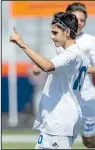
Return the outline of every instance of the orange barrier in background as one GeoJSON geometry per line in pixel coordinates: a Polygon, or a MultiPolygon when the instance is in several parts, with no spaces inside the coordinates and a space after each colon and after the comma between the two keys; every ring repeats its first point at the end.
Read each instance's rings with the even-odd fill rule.
{"type": "MultiPolygon", "coordinates": [[[[17,62],[16,65],[17,72],[17,76],[27,76],[29,69],[31,69],[33,65],[33,63],[25,62],[17,62]]],[[[8,74],[8,63],[3,63],[2,66],[2,76],[7,76],[8,74]]]]}
{"type": "MultiPolygon", "coordinates": [[[[70,4],[74,2],[80,2],[78,1],[14,1],[9,3],[11,3],[10,7],[11,5],[10,10],[10,15],[14,16],[15,17],[27,17],[29,16],[32,17],[30,16],[34,17],[32,16],[37,17],[44,17],[53,15],[56,12],[61,11],[65,11],[65,7],[66,8],[68,4],[70,4]]],[[[87,11],[89,15],[95,15],[95,1],[79,1],[85,4],[87,8],[87,11]]]]}
{"type": "MultiPolygon", "coordinates": [[[[31,70],[34,64],[32,61],[32,63],[28,62],[17,62],[16,65],[17,72],[17,76],[24,76],[24,77],[28,75],[28,72],[30,68],[31,70]]],[[[6,76],[4,77],[8,76],[8,63],[3,63],[2,66],[2,77],[3,77],[6,76]]],[[[93,79],[94,84],[95,86],[95,75],[93,79]]]]}

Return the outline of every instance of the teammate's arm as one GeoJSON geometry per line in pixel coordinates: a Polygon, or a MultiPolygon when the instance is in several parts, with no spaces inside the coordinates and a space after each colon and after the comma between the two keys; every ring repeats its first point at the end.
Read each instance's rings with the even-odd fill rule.
{"type": "Polygon", "coordinates": [[[90,54],[89,52],[91,63],[91,67],[88,68],[88,73],[92,73],[90,74],[95,75],[95,38],[93,38],[90,49],[90,54]]]}
{"type": "Polygon", "coordinates": [[[31,58],[34,63],[44,71],[46,72],[53,71],[55,70],[55,66],[52,61],[49,60],[41,56],[37,53],[31,49],[26,45],[21,37],[17,32],[15,28],[13,28],[14,32],[14,35],[10,36],[10,42],[12,42],[16,44],[21,48],[22,48],[27,55],[31,58]]]}
{"type": "Polygon", "coordinates": [[[32,71],[35,76],[39,75],[42,71],[42,69],[35,64],[33,64],[32,69],[32,71]]]}
{"type": "Polygon", "coordinates": [[[88,67],[88,71],[87,72],[93,75],[95,75],[95,67],[88,67]]]}

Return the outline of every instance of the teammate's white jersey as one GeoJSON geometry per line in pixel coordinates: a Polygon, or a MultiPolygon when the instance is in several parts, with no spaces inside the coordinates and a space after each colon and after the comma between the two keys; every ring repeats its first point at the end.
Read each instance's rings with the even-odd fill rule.
{"type": "MultiPolygon", "coordinates": [[[[76,41],[78,45],[80,50],[87,56],[87,61],[88,59],[89,66],[95,66],[95,37],[90,35],[83,32],[78,36],[77,37],[76,41]]],[[[92,75],[90,74],[86,74],[86,76],[81,92],[82,96],[84,99],[84,101],[86,101],[90,100],[95,99],[95,88],[92,81],[92,75]]],[[[59,54],[63,51],[65,50],[61,47],[60,47],[56,49],[56,53],[59,54]]]]}
{"type": "MultiPolygon", "coordinates": [[[[95,37],[94,37],[90,35],[85,33],[81,33],[80,36],[78,36],[76,40],[78,45],[79,45],[81,51],[83,51],[87,57],[89,64],[89,66],[95,66],[95,37]]],[[[92,76],[91,74],[87,74],[84,82],[83,87],[81,91],[82,97],[83,97],[85,101],[87,101],[94,98],[95,100],[95,88],[92,81],[92,76]]]]}
{"type": "Polygon", "coordinates": [[[81,117],[81,113],[80,100],[81,102],[80,90],[84,80],[85,74],[87,68],[85,67],[87,64],[84,56],[78,48],[76,44],[73,44],[73,45],[69,47],[62,52],[51,60],[53,62],[55,66],[55,71],[50,72],[45,85],[41,98],[39,108],[39,112],[33,128],[41,131],[51,135],[61,135],[72,136],[77,134],[77,124],[79,124],[79,118],[81,117]]]}

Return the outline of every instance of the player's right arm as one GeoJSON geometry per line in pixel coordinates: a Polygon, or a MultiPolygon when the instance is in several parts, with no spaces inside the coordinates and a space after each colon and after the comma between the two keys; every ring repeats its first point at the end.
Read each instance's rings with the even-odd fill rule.
{"type": "Polygon", "coordinates": [[[33,62],[45,72],[50,72],[55,70],[55,66],[52,61],[49,60],[40,55],[32,49],[27,46],[20,35],[18,33],[15,28],[13,28],[14,30],[14,35],[10,36],[10,42],[13,42],[14,43],[24,50],[24,51],[30,58],[33,62]]]}
{"type": "MultiPolygon", "coordinates": [[[[61,66],[64,66],[65,69],[65,66],[68,64],[68,59],[67,59],[68,57],[67,57],[63,54],[62,55],[56,55],[56,57],[53,58],[51,61],[54,63],[55,66],[55,68],[60,68],[61,66]]],[[[43,70],[41,70],[41,68],[38,67],[35,63],[32,68],[32,71],[34,75],[36,76],[36,75],[39,75],[43,70]]],[[[68,55],[67,55],[68,56],[68,55]]]]}
{"type": "Polygon", "coordinates": [[[68,68],[70,61],[72,64],[70,65],[74,65],[73,62],[75,55],[71,54],[73,53],[71,52],[66,51],[63,55],[63,53],[59,55],[55,56],[55,58],[51,60],[49,60],[40,55],[36,52],[27,46],[20,35],[18,33],[15,28],[13,28],[14,30],[14,35],[10,36],[10,42],[13,42],[14,43],[24,50],[24,51],[31,59],[35,64],[45,72],[49,72],[57,70],[61,70],[59,71],[64,72],[64,71],[68,70],[68,68]]]}

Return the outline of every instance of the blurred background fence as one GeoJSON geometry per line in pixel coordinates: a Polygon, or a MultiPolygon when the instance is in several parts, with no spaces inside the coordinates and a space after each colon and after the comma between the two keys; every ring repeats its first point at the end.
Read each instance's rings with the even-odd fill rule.
{"type": "MultiPolygon", "coordinates": [[[[47,76],[47,74],[43,73],[42,73],[38,76],[33,76],[32,71],[33,64],[32,62],[24,52],[16,46],[10,43],[9,40],[9,36],[14,33],[13,32],[13,27],[14,25],[17,29],[17,30],[22,36],[26,43],[40,54],[44,56],[49,59],[51,59],[54,55],[55,57],[55,48],[50,38],[50,29],[52,16],[54,12],[59,11],[64,11],[66,7],[68,4],[74,2],[72,1],[52,1],[48,2],[36,1],[10,1],[2,1],[2,74],[1,97],[2,119],[2,129],[11,128],[13,127],[18,128],[31,128],[37,111],[38,109],[38,105],[41,93],[47,76]]],[[[86,4],[87,8],[88,14],[87,24],[84,30],[88,33],[94,35],[95,35],[95,2],[93,1],[81,1],[86,4]]],[[[95,84],[95,79],[94,82],[95,84]]]]}

